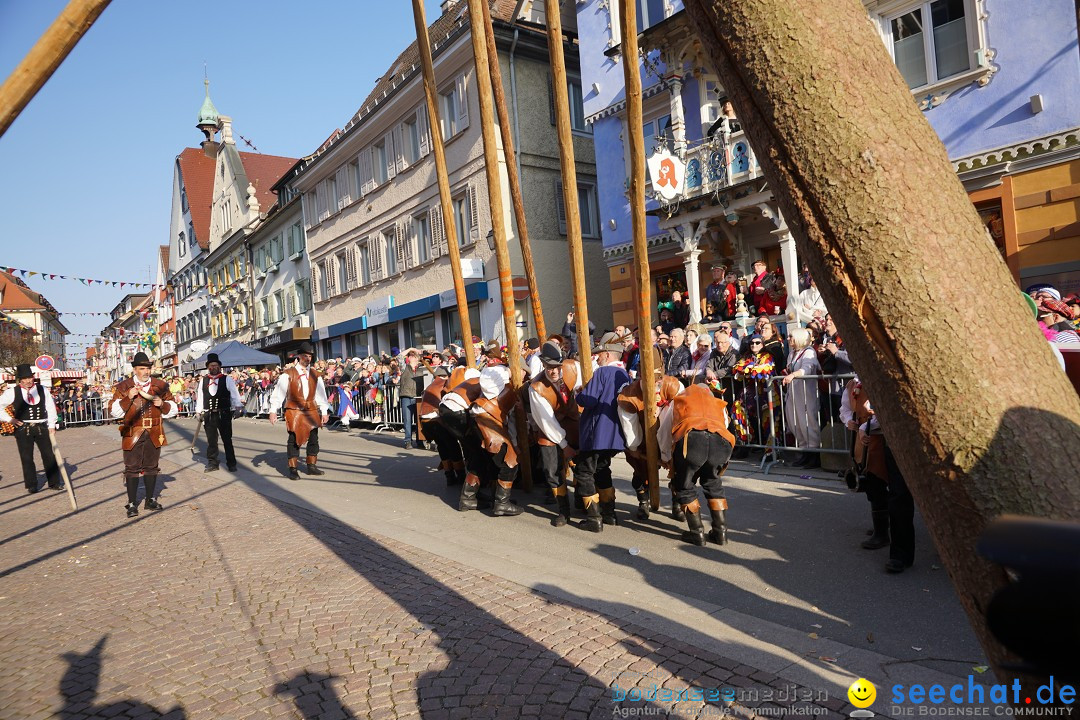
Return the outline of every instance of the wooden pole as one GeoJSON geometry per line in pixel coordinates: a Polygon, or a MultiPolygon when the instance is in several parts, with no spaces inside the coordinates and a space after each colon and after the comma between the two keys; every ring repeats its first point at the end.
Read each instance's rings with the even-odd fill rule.
{"type": "Polygon", "coordinates": [[[582,382],[587,383],[592,377],[591,346],[585,285],[578,191],[572,132],[569,113],[569,101],[564,57],[559,0],[545,0],[545,10],[557,129],[560,151],[560,160],[568,246],[570,258],[578,352],[582,370],[582,382]]]}
{"type": "Polygon", "coordinates": [[[639,373],[645,405],[645,443],[651,508],[655,511],[659,508],[658,450],[656,432],[656,406],[654,358],[650,338],[651,313],[650,272],[646,234],[644,198],[645,165],[642,117],[642,95],[636,26],[636,8],[634,0],[619,0],[622,59],[625,81],[626,112],[630,158],[630,203],[634,252],[634,273],[638,295],[634,310],[639,333],[639,373]]]}
{"type": "Polygon", "coordinates": [[[501,135],[511,197],[526,279],[528,284],[533,315],[538,337],[542,342],[547,336],[528,233],[519,176],[517,171],[515,146],[511,129],[511,119],[508,112],[489,7],[486,2],[481,4],[484,14],[484,24],[488,57],[492,59],[490,66],[493,93],[501,135]]]}
{"type": "Polygon", "coordinates": [[[109,4],[110,0],[71,0],[58,17],[42,35],[0,88],[0,137],[4,134],[14,121],[56,70],[85,33],[109,4]]]}
{"type": "Polygon", "coordinates": [[[462,273],[459,247],[455,224],[443,142],[437,92],[425,15],[422,0],[413,0],[412,4],[418,44],[420,54],[427,109],[440,196],[441,212],[450,260],[462,334],[463,348],[468,368],[476,368],[476,360],[472,340],[472,331],[467,298],[462,273]]]}
{"type": "MultiPolygon", "coordinates": [[[[499,274],[501,301],[512,388],[517,392],[523,383],[520,340],[518,336],[511,278],[511,268],[506,236],[502,190],[499,169],[491,79],[489,62],[498,62],[497,56],[489,59],[485,40],[484,13],[481,5],[488,0],[469,0],[471,32],[485,161],[485,166],[496,258],[499,274]]],[[[519,459],[524,490],[529,491],[533,488],[524,409],[519,402],[516,413],[519,444],[519,459]]]]}

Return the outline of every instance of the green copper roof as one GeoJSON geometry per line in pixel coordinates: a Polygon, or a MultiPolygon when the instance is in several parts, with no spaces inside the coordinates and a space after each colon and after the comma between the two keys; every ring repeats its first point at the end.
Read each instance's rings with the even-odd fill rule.
{"type": "Polygon", "coordinates": [[[216,125],[218,121],[219,114],[209,96],[209,79],[204,80],[206,88],[206,96],[199,112],[197,127],[205,124],[216,125]]]}

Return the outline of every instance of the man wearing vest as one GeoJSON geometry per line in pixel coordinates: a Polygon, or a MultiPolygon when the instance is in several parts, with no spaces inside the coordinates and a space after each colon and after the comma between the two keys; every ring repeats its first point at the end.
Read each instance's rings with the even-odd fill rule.
{"type": "Polygon", "coordinates": [[[581,388],[579,364],[575,361],[563,358],[561,350],[555,343],[547,342],[538,353],[544,369],[528,386],[529,411],[537,430],[537,441],[540,472],[558,504],[558,514],[550,521],[554,527],[564,526],[570,521],[570,506],[565,477],[565,462],[576,456],[579,443],[579,423],[580,413],[574,393],[581,388]]]}
{"type": "Polygon", "coordinates": [[[125,467],[124,473],[127,491],[127,518],[138,516],[137,494],[140,476],[143,481],[145,496],[144,508],[153,511],[161,510],[163,506],[154,499],[161,447],[166,443],[161,420],[175,416],[179,408],[164,380],[149,377],[152,364],[144,352],[137,352],[131,362],[133,375],[114,386],[110,409],[111,417],[120,421],[120,430],[125,467]]]}
{"type": "Polygon", "coordinates": [[[325,475],[317,466],[317,458],[319,450],[318,429],[328,421],[329,407],[325,387],[321,378],[311,365],[315,353],[310,343],[303,342],[295,353],[294,362],[281,373],[270,398],[269,419],[271,425],[276,424],[278,411],[284,406],[286,427],[288,431],[287,450],[290,480],[299,480],[298,466],[300,446],[306,446],[306,472],[310,475],[325,475]]]}
{"type": "Polygon", "coordinates": [[[617,409],[617,395],[631,381],[620,361],[624,349],[621,338],[612,331],[602,337],[596,351],[597,367],[590,380],[577,396],[576,402],[582,409],[580,417],[580,449],[576,459],[574,474],[577,494],[582,497],[587,517],[579,526],[592,532],[602,532],[604,524],[617,525],[615,513],[615,494],[610,467],[611,459],[625,447],[619,424],[617,409]]]}
{"type": "Polygon", "coordinates": [[[720,546],[726,543],[726,502],[721,477],[730,460],[735,441],[728,428],[727,403],[717,397],[704,385],[694,384],[678,395],[662,411],[659,418],[658,441],[662,462],[673,464],[673,491],[685,514],[689,529],[683,533],[683,540],[702,547],[707,543],[700,512],[700,504],[695,483],[700,480],[712,517],[712,527],[707,538],[720,546]]]}
{"type": "Polygon", "coordinates": [[[423,436],[435,442],[440,458],[439,469],[444,471],[448,487],[461,484],[465,477],[465,465],[459,440],[448,431],[442,424],[439,413],[440,405],[445,395],[464,380],[465,367],[455,368],[448,378],[442,371],[446,369],[441,366],[434,366],[434,378],[425,389],[418,407],[419,420],[423,436]]]}
{"type": "MultiPolygon", "coordinates": [[[[632,486],[635,490],[638,502],[637,520],[647,520],[650,515],[650,508],[647,460],[644,443],[645,419],[645,405],[640,378],[635,380],[620,392],[617,399],[619,420],[626,444],[625,456],[633,471],[632,486]]],[[[662,368],[658,364],[655,370],[656,376],[657,412],[662,411],[674,397],[683,391],[683,385],[674,376],[662,375],[662,368]]],[[[677,502],[673,500],[673,509],[680,508],[677,502]]],[[[680,515],[677,520],[685,519],[680,515]]]]}
{"type": "Polygon", "coordinates": [[[49,487],[56,490],[64,488],[49,435],[55,431],[58,418],[56,408],[51,393],[34,377],[30,364],[17,365],[16,375],[17,385],[4,391],[0,398],[0,421],[12,423],[16,427],[15,436],[23,471],[24,485],[30,494],[38,492],[36,468],[32,450],[36,444],[41,455],[49,487]]]}
{"type": "Polygon", "coordinates": [[[218,435],[224,447],[228,472],[235,472],[237,468],[232,438],[232,420],[244,407],[233,377],[221,373],[221,364],[217,354],[212,353],[207,356],[206,366],[209,373],[202,378],[196,397],[196,414],[202,418],[207,438],[207,465],[204,472],[213,472],[219,469],[218,435]]]}
{"type": "MultiPolygon", "coordinates": [[[[479,486],[485,463],[484,453],[480,445],[480,441],[469,411],[473,402],[481,396],[480,382],[480,372],[474,368],[467,368],[462,372],[460,382],[453,384],[444,394],[438,406],[439,416],[442,426],[449,436],[459,442],[463,457],[464,472],[463,483],[479,486]]],[[[475,509],[476,504],[459,500],[459,510],[464,511],[475,509]]]]}

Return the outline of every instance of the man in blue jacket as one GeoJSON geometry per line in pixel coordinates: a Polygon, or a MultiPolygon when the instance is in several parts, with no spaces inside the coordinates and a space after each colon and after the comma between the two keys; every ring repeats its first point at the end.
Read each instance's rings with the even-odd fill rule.
{"type": "Polygon", "coordinates": [[[579,525],[584,529],[597,533],[602,532],[604,524],[615,525],[615,495],[610,467],[612,457],[625,448],[618,417],[617,402],[618,392],[631,381],[620,360],[624,349],[621,339],[616,333],[610,332],[604,335],[595,351],[598,367],[577,397],[577,403],[582,408],[580,418],[580,447],[574,470],[576,493],[583,498],[587,517],[579,525]]]}

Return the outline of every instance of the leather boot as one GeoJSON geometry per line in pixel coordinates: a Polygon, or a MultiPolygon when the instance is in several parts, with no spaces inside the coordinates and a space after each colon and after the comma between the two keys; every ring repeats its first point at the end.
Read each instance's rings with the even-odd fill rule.
{"type": "Polygon", "coordinates": [[[570,520],[570,503],[565,486],[560,489],[564,492],[555,495],[558,505],[558,513],[551,521],[552,526],[557,527],[561,527],[567,525],[570,520]]]}
{"type": "Polygon", "coordinates": [[[683,508],[689,529],[682,532],[682,538],[684,541],[697,546],[705,546],[706,542],[703,523],[700,514],[700,505],[697,499],[692,504],[688,505],[683,508]]]}
{"type": "Polygon", "coordinates": [[[890,525],[888,511],[872,511],[873,534],[860,544],[863,549],[873,550],[887,547],[890,543],[890,537],[889,533],[890,525]]]}
{"type": "Polygon", "coordinates": [[[138,503],[127,503],[125,506],[127,517],[130,518],[138,516],[138,503]]]}
{"type": "Polygon", "coordinates": [[[291,480],[299,480],[300,478],[298,472],[298,458],[288,458],[289,469],[288,478],[291,480]]]}
{"type": "Polygon", "coordinates": [[[452,469],[448,469],[443,472],[446,478],[446,483],[448,487],[453,486],[459,484],[458,480],[458,476],[456,472],[452,469]]]}
{"type": "Polygon", "coordinates": [[[317,462],[317,456],[313,455],[308,455],[306,459],[307,461],[307,466],[306,470],[307,474],[319,476],[320,475],[325,475],[325,472],[318,468],[316,464],[317,462]]]}
{"type": "Polygon", "coordinates": [[[726,517],[725,512],[728,506],[726,499],[708,499],[708,505],[711,513],[712,527],[708,534],[708,540],[719,545],[724,545],[727,541],[726,517]]]}
{"type": "Polygon", "coordinates": [[[573,500],[574,509],[580,513],[587,514],[584,502],[582,497],[575,488],[573,500]]]}
{"type": "Polygon", "coordinates": [[[675,498],[675,494],[672,483],[668,483],[668,487],[672,495],[672,502],[671,517],[678,522],[682,522],[686,519],[683,507],[681,505],[675,498]]]}
{"type": "Polygon", "coordinates": [[[606,500],[600,502],[600,510],[603,524],[615,526],[618,522],[615,510],[615,500],[606,500]]]}
{"type": "Polygon", "coordinates": [[[459,485],[465,482],[466,473],[465,466],[463,461],[453,461],[452,468],[455,475],[455,485],[459,485]]]}
{"type": "Polygon", "coordinates": [[[647,520],[650,516],[650,510],[651,508],[647,489],[643,488],[636,491],[638,503],[638,507],[636,515],[636,519],[642,521],[647,520]]]}
{"type": "Polygon", "coordinates": [[[493,510],[493,516],[515,516],[521,514],[523,509],[512,501],[510,497],[512,482],[508,482],[499,480],[495,490],[495,502],[493,510]]]}
{"type": "Polygon", "coordinates": [[[595,533],[599,533],[603,531],[603,521],[601,516],[599,496],[595,495],[582,499],[585,506],[586,518],[579,522],[579,527],[595,533]]]}
{"type": "Polygon", "coordinates": [[[458,510],[463,512],[477,509],[478,505],[477,498],[477,494],[479,489],[480,479],[475,475],[471,474],[467,474],[460,493],[458,510]]]}

